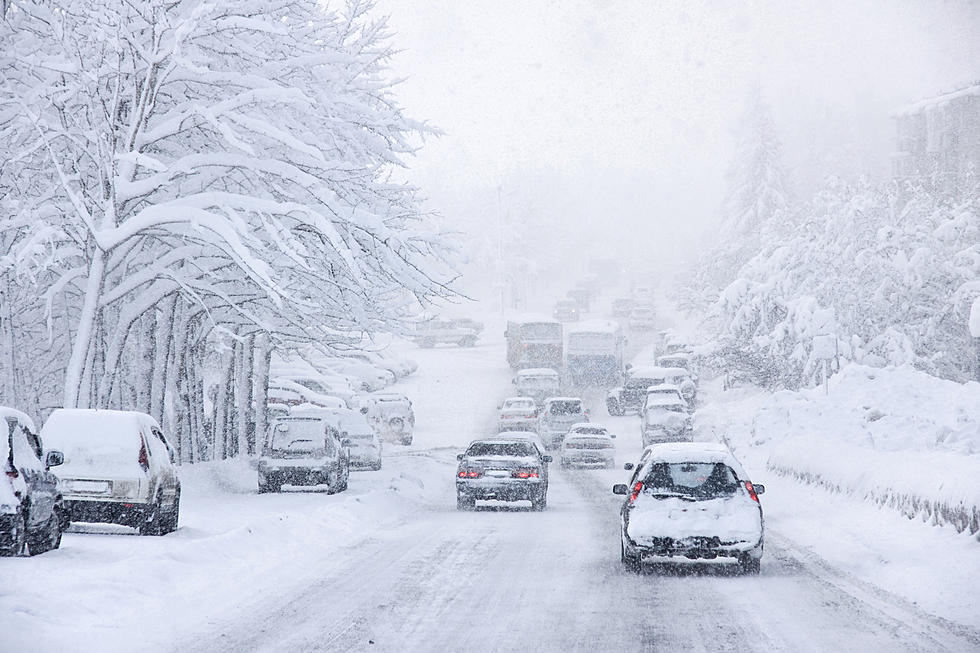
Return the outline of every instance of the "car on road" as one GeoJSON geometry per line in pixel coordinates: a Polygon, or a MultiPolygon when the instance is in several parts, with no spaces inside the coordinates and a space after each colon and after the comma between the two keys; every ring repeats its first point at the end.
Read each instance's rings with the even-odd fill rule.
{"type": "Polygon", "coordinates": [[[688,411],[688,404],[684,399],[680,399],[667,394],[656,393],[648,395],[641,417],[641,436],[644,447],[655,443],[672,442],[688,442],[693,440],[693,420],[688,411]]]}
{"type": "Polygon", "coordinates": [[[473,347],[477,343],[478,337],[482,329],[482,324],[469,320],[454,320],[430,319],[418,323],[409,338],[422,348],[431,348],[439,344],[453,344],[463,347],[473,347]]]}
{"type": "Polygon", "coordinates": [[[178,529],[181,488],[177,470],[175,452],[156,420],[146,414],[134,411],[76,409],[57,409],[45,422],[41,434],[43,441],[53,449],[63,452],[64,463],[59,472],[68,519],[72,522],[114,523],[135,528],[143,535],[164,535],[178,529]]]}
{"type": "Polygon", "coordinates": [[[634,306],[630,313],[628,322],[630,329],[643,330],[648,330],[656,327],[656,314],[653,308],[648,306],[634,306]]]}
{"type": "Polygon", "coordinates": [[[365,414],[369,423],[383,439],[406,445],[412,445],[415,422],[415,416],[412,401],[403,394],[390,392],[372,394],[363,396],[357,400],[358,407],[366,410],[365,414]]]}
{"type": "Polygon", "coordinates": [[[49,469],[62,464],[63,454],[56,450],[44,451],[41,439],[30,417],[18,410],[0,406],[0,460],[4,473],[0,480],[0,556],[20,555],[26,549],[29,555],[37,555],[60,547],[63,531],[68,528],[69,522],[58,478],[49,469]]]}
{"type": "Polygon", "coordinates": [[[714,443],[675,443],[656,445],[645,449],[637,466],[624,466],[634,471],[630,483],[613,485],[613,493],[627,497],[621,508],[621,561],[630,571],[638,571],[643,561],[652,558],[683,558],[695,560],[734,558],[744,574],[759,574],[764,545],[764,517],[759,497],[765,490],[764,486],[752,483],[741,465],[727,447],[714,443]]]}
{"type": "Polygon", "coordinates": [[[689,412],[693,408],[684,397],[680,390],[679,386],[665,383],[663,384],[655,385],[648,387],[643,406],[639,412],[642,415],[646,407],[647,401],[652,397],[656,398],[660,396],[666,396],[670,398],[680,400],[687,404],[689,412]]]}
{"type": "MultiPolygon", "coordinates": [[[[348,441],[350,464],[352,468],[361,469],[380,470],[382,465],[383,441],[380,436],[369,423],[365,414],[359,411],[344,408],[320,410],[318,414],[323,414],[339,432],[341,441],[348,441]]],[[[300,406],[295,412],[302,410],[300,406]]]]}
{"type": "Polygon", "coordinates": [[[548,465],[552,460],[551,456],[544,455],[531,439],[507,438],[498,437],[474,440],[465,451],[457,456],[459,463],[456,474],[457,506],[458,510],[473,510],[476,500],[530,501],[532,509],[537,511],[544,510],[547,504],[548,478],[548,465]]]}
{"type": "Polygon", "coordinates": [[[553,311],[553,315],[554,319],[564,322],[573,321],[578,321],[580,318],[580,313],[578,303],[571,299],[564,299],[556,302],[553,311]]]}
{"type": "Polygon", "coordinates": [[[350,468],[349,441],[341,438],[340,433],[321,408],[278,418],[271,424],[257,465],[258,475],[258,492],[280,492],[283,485],[304,486],[327,485],[330,493],[344,491],[348,487],[350,468]]]}
{"type": "MultiPolygon", "coordinates": [[[[657,385],[674,382],[674,378],[667,369],[654,366],[627,366],[626,379],[623,385],[612,389],[607,393],[606,402],[607,410],[610,416],[621,416],[629,412],[641,410],[646,398],[648,388],[657,385]]],[[[684,374],[683,369],[679,373],[684,374]]]]}
{"type": "Polygon", "coordinates": [[[522,397],[531,397],[539,406],[546,398],[557,395],[560,391],[561,379],[559,372],[550,368],[529,368],[518,371],[513,381],[518,395],[522,397]]]}
{"type": "Polygon", "coordinates": [[[534,431],[537,427],[538,410],[535,400],[530,397],[512,397],[503,400],[499,407],[498,420],[498,431],[534,431]]]}
{"type": "Polygon", "coordinates": [[[539,412],[539,425],[537,431],[542,440],[549,449],[560,446],[569,429],[577,423],[589,421],[589,414],[582,399],[577,397],[551,397],[544,401],[539,412]]]}
{"type": "Polygon", "coordinates": [[[615,452],[613,440],[617,436],[609,433],[607,427],[594,423],[587,422],[575,424],[571,427],[563,440],[559,457],[560,466],[566,468],[574,465],[579,466],[592,466],[599,465],[611,469],[615,463],[615,452]]]}

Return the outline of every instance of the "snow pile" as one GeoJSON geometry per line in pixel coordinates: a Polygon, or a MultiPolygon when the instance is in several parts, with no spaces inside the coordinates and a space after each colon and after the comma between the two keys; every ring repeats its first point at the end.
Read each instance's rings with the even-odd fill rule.
{"type": "Polygon", "coordinates": [[[980,531],[980,416],[980,383],[961,384],[938,379],[907,366],[883,369],[852,365],[831,379],[829,394],[821,387],[795,392],[780,392],[765,399],[755,413],[749,429],[733,427],[728,434],[741,444],[765,448],[770,469],[806,482],[853,495],[900,510],[903,514],[972,533],[980,531]]]}

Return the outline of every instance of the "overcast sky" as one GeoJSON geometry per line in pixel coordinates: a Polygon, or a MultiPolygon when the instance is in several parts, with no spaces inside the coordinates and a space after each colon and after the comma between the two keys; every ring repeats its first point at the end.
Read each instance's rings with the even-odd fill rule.
{"type": "Polygon", "coordinates": [[[980,80],[980,2],[872,0],[739,2],[570,0],[383,0],[379,9],[389,15],[395,45],[404,50],[394,61],[396,73],[408,77],[397,94],[410,115],[438,126],[447,135],[429,142],[412,165],[411,178],[424,187],[436,209],[469,228],[489,219],[486,196],[475,189],[502,186],[503,204],[529,221],[547,213],[566,215],[569,231],[633,232],[626,238],[605,235],[597,241],[608,247],[633,246],[638,229],[646,241],[666,233],[669,243],[659,255],[674,257],[696,245],[699,234],[717,219],[733,144],[732,134],[749,88],[758,84],[772,107],[796,191],[805,198],[827,173],[887,175],[893,128],[888,112],[906,103],[980,80]],[[529,191],[514,182],[528,174],[553,180],[529,191]]]}

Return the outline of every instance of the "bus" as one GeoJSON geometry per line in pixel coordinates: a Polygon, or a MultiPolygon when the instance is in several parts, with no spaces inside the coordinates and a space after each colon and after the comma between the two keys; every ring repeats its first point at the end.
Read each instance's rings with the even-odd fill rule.
{"type": "Polygon", "coordinates": [[[544,317],[530,316],[508,320],[505,336],[507,343],[507,362],[513,370],[528,368],[549,368],[560,371],[563,358],[563,341],[562,324],[556,320],[544,317]]]}

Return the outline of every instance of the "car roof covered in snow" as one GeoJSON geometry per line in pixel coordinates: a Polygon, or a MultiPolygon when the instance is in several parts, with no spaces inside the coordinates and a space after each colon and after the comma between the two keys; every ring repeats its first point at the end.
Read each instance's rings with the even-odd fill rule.
{"type": "Polygon", "coordinates": [[[134,411],[103,410],[89,409],[67,409],[61,408],[54,411],[44,424],[42,431],[42,438],[46,447],[60,449],[68,443],[76,441],[95,441],[107,443],[132,443],[132,437],[143,429],[151,426],[160,427],[150,415],[134,411]]]}
{"type": "Polygon", "coordinates": [[[582,402],[582,399],[579,397],[567,397],[557,396],[555,397],[550,397],[545,399],[543,403],[547,403],[559,401],[575,401],[582,402]]]}
{"type": "Polygon", "coordinates": [[[604,425],[592,422],[581,422],[572,425],[569,429],[570,433],[577,431],[579,429],[593,429],[603,432],[601,433],[587,433],[582,435],[600,435],[604,434],[608,435],[608,428],[604,425]]]}
{"type": "Polygon", "coordinates": [[[517,377],[538,376],[553,376],[558,377],[559,373],[555,370],[550,368],[528,368],[517,371],[517,377]]]}
{"type": "Polygon", "coordinates": [[[567,334],[580,333],[616,333],[621,331],[622,329],[618,322],[610,320],[593,319],[580,322],[576,324],[568,326],[565,329],[567,334]]]}
{"type": "Polygon", "coordinates": [[[37,433],[37,430],[33,421],[28,415],[14,408],[4,406],[0,406],[0,420],[5,420],[9,417],[14,419],[27,427],[32,433],[37,433]]]}
{"type": "Polygon", "coordinates": [[[706,442],[678,442],[676,443],[664,443],[650,445],[645,451],[649,451],[650,455],[645,464],[668,463],[702,462],[707,463],[721,462],[726,464],[732,468],[740,479],[746,479],[747,475],[739,462],[732,453],[729,448],[720,443],[706,442]]]}
{"type": "Polygon", "coordinates": [[[629,374],[630,378],[663,378],[675,376],[689,376],[690,373],[686,369],[679,367],[649,366],[637,366],[630,369],[629,374]]]}
{"type": "Polygon", "coordinates": [[[647,387],[647,392],[651,394],[669,394],[673,392],[680,394],[680,389],[678,385],[664,383],[664,384],[655,385],[647,387]]]}

